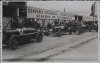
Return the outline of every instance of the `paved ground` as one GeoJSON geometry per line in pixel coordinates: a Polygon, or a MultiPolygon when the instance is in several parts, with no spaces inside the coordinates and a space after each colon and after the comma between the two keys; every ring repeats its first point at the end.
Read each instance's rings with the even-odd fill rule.
{"type": "Polygon", "coordinates": [[[22,45],[16,50],[10,50],[9,48],[3,47],[3,59],[11,59],[16,58],[25,57],[33,55],[46,51],[57,47],[62,46],[69,43],[72,43],[79,40],[84,39],[91,37],[98,34],[96,33],[98,32],[89,32],[85,33],[81,35],[65,35],[61,37],[52,37],[48,36],[50,37],[44,36],[43,41],[44,42],[39,43],[35,42],[35,41],[27,43],[27,44],[22,45]]]}
{"type": "Polygon", "coordinates": [[[93,60],[91,61],[96,60],[94,61],[98,60],[98,44],[97,40],[99,39],[95,38],[97,39],[94,39],[79,46],[73,48],[61,54],[54,56],[53,56],[47,60],[50,61],[67,61],[65,60],[70,61],[78,61],[76,60],[83,61],[93,60]]]}

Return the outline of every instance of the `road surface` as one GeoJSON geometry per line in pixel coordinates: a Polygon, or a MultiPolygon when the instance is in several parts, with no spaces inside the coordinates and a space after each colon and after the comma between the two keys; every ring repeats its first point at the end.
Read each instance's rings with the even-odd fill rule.
{"type": "Polygon", "coordinates": [[[64,35],[61,37],[56,37],[48,36],[44,36],[43,41],[39,43],[35,42],[36,41],[29,42],[26,44],[24,44],[20,46],[19,47],[17,50],[10,50],[9,48],[5,47],[3,47],[3,51],[2,56],[3,54],[3,59],[12,59],[21,58],[28,57],[34,55],[39,54],[46,51],[56,48],[62,46],[66,44],[67,44],[71,43],[70,44],[74,43],[79,40],[81,40],[88,39],[88,38],[93,36],[98,34],[96,33],[98,32],[87,32],[85,33],[81,34],[83,35],[74,35],[76,34],[72,35],[64,35]]]}
{"type": "Polygon", "coordinates": [[[99,60],[98,59],[98,41],[97,43],[98,38],[97,38],[95,39],[94,39],[81,45],[71,49],[61,54],[54,56],[53,56],[47,60],[50,61],[78,61],[76,60],[81,61],[89,61],[87,60],[92,61],[94,60],[95,61],[99,60]]]}

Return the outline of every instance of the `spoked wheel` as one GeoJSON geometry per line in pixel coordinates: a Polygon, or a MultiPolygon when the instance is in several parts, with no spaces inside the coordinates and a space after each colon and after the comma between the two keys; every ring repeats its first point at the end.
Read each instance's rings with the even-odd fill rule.
{"type": "Polygon", "coordinates": [[[42,42],[43,36],[41,32],[38,32],[36,38],[37,42],[42,42]]]}
{"type": "Polygon", "coordinates": [[[19,45],[17,39],[16,41],[16,37],[15,36],[11,36],[11,38],[9,44],[9,48],[13,50],[17,49],[19,45]]]}
{"type": "Polygon", "coordinates": [[[80,35],[80,31],[79,28],[76,32],[76,35],[80,35]]]}
{"type": "Polygon", "coordinates": [[[62,33],[60,28],[56,33],[56,36],[61,37],[62,33]]]}
{"type": "Polygon", "coordinates": [[[46,31],[45,34],[47,36],[51,35],[50,34],[49,31],[46,31]]]}

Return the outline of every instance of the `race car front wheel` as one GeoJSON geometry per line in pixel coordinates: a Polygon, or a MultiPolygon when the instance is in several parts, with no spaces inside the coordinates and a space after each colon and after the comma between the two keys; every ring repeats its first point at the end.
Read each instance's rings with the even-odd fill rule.
{"type": "Polygon", "coordinates": [[[13,50],[17,49],[19,44],[18,45],[18,41],[17,41],[15,36],[11,36],[11,38],[9,42],[9,48],[13,50]]]}

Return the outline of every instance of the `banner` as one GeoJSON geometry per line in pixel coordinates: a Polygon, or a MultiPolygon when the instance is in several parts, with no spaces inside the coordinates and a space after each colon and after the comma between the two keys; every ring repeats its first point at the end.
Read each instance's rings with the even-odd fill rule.
{"type": "Polygon", "coordinates": [[[55,11],[43,9],[32,7],[27,7],[27,18],[31,18],[44,19],[54,19],[67,20],[75,20],[75,17],[73,16],[68,16],[67,13],[63,12],[55,11]]]}

